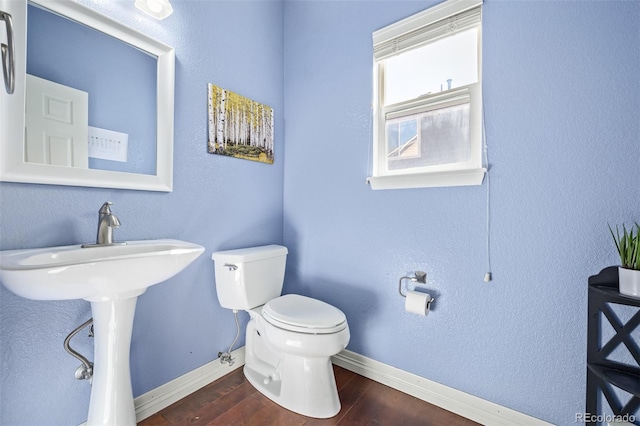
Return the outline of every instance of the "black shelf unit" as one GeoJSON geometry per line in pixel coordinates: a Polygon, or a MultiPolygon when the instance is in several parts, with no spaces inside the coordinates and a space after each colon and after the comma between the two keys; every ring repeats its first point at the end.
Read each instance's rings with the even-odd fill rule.
{"type": "MultiPolygon", "coordinates": [[[[640,299],[627,296],[620,294],[618,290],[618,267],[609,267],[604,269],[597,275],[589,277],[588,302],[587,370],[586,403],[586,413],[597,416],[598,412],[598,395],[600,391],[615,415],[625,416],[625,414],[636,415],[635,424],[640,424],[636,413],[640,407],[640,367],[630,365],[607,359],[619,345],[624,345],[634,358],[636,363],[640,365],[640,348],[631,335],[634,329],[640,325],[640,299]],[[625,305],[639,308],[627,322],[622,322],[609,304],[625,305]],[[608,341],[602,343],[601,316],[605,317],[616,332],[608,341]],[[632,395],[627,402],[623,403],[613,390],[612,385],[632,395]]],[[[596,425],[596,421],[587,421],[588,425],[596,425]]]]}

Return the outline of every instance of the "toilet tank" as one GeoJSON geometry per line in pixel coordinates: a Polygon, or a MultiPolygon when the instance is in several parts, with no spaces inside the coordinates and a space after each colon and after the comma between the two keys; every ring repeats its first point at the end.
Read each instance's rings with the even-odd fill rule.
{"type": "Polygon", "coordinates": [[[219,302],[222,307],[230,309],[247,310],[260,306],[272,299],[281,295],[285,271],[287,248],[279,245],[263,246],[215,252],[211,255],[214,262],[216,290],[219,302]]]}

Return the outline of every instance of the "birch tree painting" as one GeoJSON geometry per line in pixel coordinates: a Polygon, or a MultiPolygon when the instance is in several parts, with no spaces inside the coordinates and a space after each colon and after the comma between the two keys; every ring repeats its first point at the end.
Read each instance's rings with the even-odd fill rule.
{"type": "Polygon", "coordinates": [[[273,154],[274,144],[273,131],[274,121],[272,108],[220,87],[212,84],[208,84],[208,152],[266,163],[273,164],[273,154]]]}

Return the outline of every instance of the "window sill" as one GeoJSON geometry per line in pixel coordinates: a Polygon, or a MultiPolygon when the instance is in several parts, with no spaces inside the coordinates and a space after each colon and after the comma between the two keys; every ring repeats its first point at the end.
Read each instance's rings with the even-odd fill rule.
{"type": "Polygon", "coordinates": [[[485,167],[477,169],[473,169],[453,171],[398,175],[378,176],[367,177],[367,182],[373,190],[415,188],[438,187],[461,186],[474,186],[481,185],[483,181],[486,171],[485,167]]]}

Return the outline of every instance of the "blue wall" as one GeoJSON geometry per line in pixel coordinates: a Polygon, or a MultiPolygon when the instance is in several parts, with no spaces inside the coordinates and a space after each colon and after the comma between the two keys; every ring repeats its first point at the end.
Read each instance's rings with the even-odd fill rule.
{"type": "MultiPolygon", "coordinates": [[[[283,10],[281,2],[189,2],[173,1],[174,15],[162,21],[157,21],[134,8],[133,1],[108,2],[83,0],[85,4],[175,47],[176,53],[174,192],[166,193],[3,183],[0,188],[0,249],[41,247],[89,242],[95,239],[98,209],[106,199],[114,202],[113,210],[123,224],[114,234],[120,240],[176,238],[206,246],[206,252],[185,271],[169,281],[152,287],[138,299],[131,351],[131,367],[134,395],[140,395],[215,359],[219,351],[227,349],[236,334],[232,312],[219,306],[215,293],[211,252],[223,249],[282,242],[284,138],[283,115],[283,10]],[[273,107],[275,111],[275,164],[267,165],[207,153],[207,83],[214,83],[273,107]]],[[[3,288],[0,292],[1,386],[0,425],[72,425],[86,421],[91,385],[73,378],[79,362],[63,351],[63,341],[67,334],[91,316],[89,303],[84,301],[48,302],[31,301],[15,296],[3,288]]],[[[81,333],[72,343],[76,349],[92,358],[92,341],[81,333]]]]}
{"type": "MultiPolygon", "coordinates": [[[[98,206],[109,198],[124,225],[115,234],[121,239],[178,238],[204,245],[208,250],[195,264],[173,279],[153,287],[139,299],[131,351],[134,394],[140,395],[215,358],[235,334],[231,312],[218,307],[213,282],[211,251],[257,244],[284,242],[290,249],[285,290],[319,297],[345,310],[353,333],[349,350],[557,424],[570,425],[584,408],[587,277],[616,262],[606,224],[640,220],[640,118],[640,1],[556,2],[486,0],[484,8],[484,82],[486,126],[491,166],[491,246],[494,281],[482,282],[486,267],[485,202],[487,187],[370,191],[364,180],[370,172],[371,32],[430,6],[437,1],[228,1],[190,2],[174,0],[174,15],[158,23],[136,12],[129,2],[82,1],[177,48],[175,171],[174,192],[170,194],[3,183],[0,198],[1,249],[69,244],[92,240],[98,206]],[[210,81],[274,107],[276,114],[276,163],[272,166],[206,154],[206,85],[210,81]],[[435,311],[425,318],[406,313],[397,291],[397,278],[418,268],[428,271],[428,287],[439,297],[435,311]]],[[[86,419],[90,386],[72,377],[78,363],[61,349],[65,335],[91,315],[88,302],[31,302],[1,289],[0,309],[2,403],[0,424],[75,424],[86,419]]],[[[78,348],[87,353],[92,345],[87,338],[78,348]]]]}
{"type": "Polygon", "coordinates": [[[345,311],[352,331],[350,350],[435,381],[556,424],[574,425],[575,413],[584,412],[587,278],[617,261],[606,223],[640,222],[640,2],[512,1],[486,0],[483,13],[483,65],[486,130],[491,167],[491,249],[494,281],[483,283],[486,268],[486,183],[480,187],[371,191],[364,182],[371,170],[370,123],[372,59],[371,32],[439,2],[435,0],[412,2],[311,1],[285,2],[285,79],[286,137],[284,241],[292,253],[288,263],[286,290],[304,292],[335,304],[345,311]],[[396,287],[399,277],[414,270],[428,271],[428,286],[438,297],[436,308],[426,319],[406,312],[396,287]]]}

